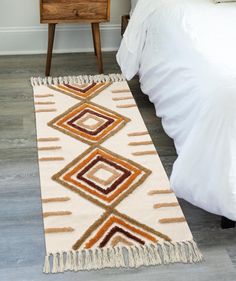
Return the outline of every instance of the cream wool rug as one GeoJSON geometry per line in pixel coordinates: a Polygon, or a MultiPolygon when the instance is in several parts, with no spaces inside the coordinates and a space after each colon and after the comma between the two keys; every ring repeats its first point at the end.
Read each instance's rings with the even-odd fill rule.
{"type": "Polygon", "coordinates": [[[202,261],[202,256],[195,243],[184,216],[176,198],[170,187],[169,181],[127,83],[121,75],[117,74],[108,75],[53,78],[32,78],[36,119],[38,151],[46,249],[44,272],[51,273],[63,272],[70,269],[74,271],[98,269],[113,267],[137,267],[181,262],[186,263],[193,263],[202,261]]]}

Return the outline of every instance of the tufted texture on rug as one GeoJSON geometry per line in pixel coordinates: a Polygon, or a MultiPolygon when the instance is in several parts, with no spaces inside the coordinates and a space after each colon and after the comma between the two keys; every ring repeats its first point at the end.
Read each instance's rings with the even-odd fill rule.
{"type": "Polygon", "coordinates": [[[202,256],[193,238],[181,209],[175,196],[170,187],[169,181],[127,83],[119,73],[109,75],[65,77],[55,78],[32,78],[36,119],[38,151],[46,249],[44,269],[45,273],[99,269],[111,267],[135,267],[175,263],[196,263],[202,261],[202,256]]]}

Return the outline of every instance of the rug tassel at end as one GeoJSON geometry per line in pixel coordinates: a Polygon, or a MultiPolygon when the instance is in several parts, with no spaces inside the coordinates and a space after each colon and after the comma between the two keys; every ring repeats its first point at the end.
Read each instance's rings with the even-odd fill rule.
{"type": "Polygon", "coordinates": [[[62,271],[63,273],[65,269],[64,266],[64,256],[63,252],[60,252],[59,259],[59,268],[58,272],[62,273],[62,271]]]}
{"type": "Polygon", "coordinates": [[[166,242],[156,245],[134,246],[130,247],[126,247],[128,254],[128,266],[132,268],[136,268],[142,266],[147,266],[164,264],[183,263],[198,263],[203,261],[203,257],[195,242],[193,241],[188,241],[186,242],[178,242],[174,243],[166,242]]]}
{"type": "Polygon", "coordinates": [[[58,257],[58,253],[54,254],[53,255],[53,260],[52,273],[58,273],[59,271],[59,264],[58,257]]]}
{"type": "Polygon", "coordinates": [[[51,272],[50,263],[50,257],[51,256],[47,255],[46,254],[45,259],[43,270],[44,273],[50,273],[51,272]]]}
{"type": "Polygon", "coordinates": [[[82,84],[96,82],[94,83],[105,82],[121,82],[126,80],[122,74],[112,74],[106,75],[100,74],[102,75],[85,75],[75,76],[55,77],[56,78],[48,77],[43,78],[39,77],[32,77],[31,80],[31,84],[33,87],[36,86],[45,86],[49,85],[66,84],[82,84]]]}
{"type": "Polygon", "coordinates": [[[65,270],[71,270],[71,251],[69,251],[66,253],[66,257],[65,270]]]}
{"type": "Polygon", "coordinates": [[[115,249],[116,266],[117,268],[121,267],[125,267],[125,257],[123,253],[122,247],[119,247],[115,249]]]}
{"type": "Polygon", "coordinates": [[[194,264],[196,261],[196,263],[200,262],[204,260],[204,258],[195,241],[190,241],[189,243],[191,244],[193,251],[193,260],[194,264]]]}
{"type": "Polygon", "coordinates": [[[43,272],[46,273],[57,273],[67,271],[67,270],[72,271],[91,270],[107,268],[117,268],[124,267],[137,268],[143,266],[151,266],[164,264],[183,263],[198,263],[202,261],[203,257],[195,242],[193,241],[186,241],[182,242],[165,242],[157,244],[130,246],[120,247],[109,247],[101,249],[90,249],[78,251],[72,251],[50,254],[46,254],[43,272]],[[52,257],[52,269],[50,266],[50,257],[52,257]]]}

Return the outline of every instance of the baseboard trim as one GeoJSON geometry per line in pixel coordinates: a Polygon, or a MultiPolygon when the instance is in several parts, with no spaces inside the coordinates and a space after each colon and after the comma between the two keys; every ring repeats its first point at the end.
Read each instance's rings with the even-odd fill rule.
{"type": "MultiPolygon", "coordinates": [[[[0,51],[0,56],[6,56],[23,55],[27,55],[46,54],[46,50],[30,50],[24,51],[0,51]]],[[[53,54],[59,54],[76,53],[90,53],[94,52],[93,48],[77,48],[71,49],[73,48],[69,48],[65,49],[58,49],[54,50],[53,54]]],[[[103,46],[102,51],[105,52],[114,52],[118,50],[118,47],[114,48],[104,48],[103,46]]]]}
{"type": "MultiPolygon", "coordinates": [[[[8,27],[0,28],[0,55],[12,55],[35,54],[45,54],[47,47],[47,28],[46,24],[41,26],[21,27],[8,27]]],[[[87,52],[93,52],[92,36],[91,33],[90,25],[58,25],[56,33],[54,52],[57,53],[64,53],[87,52]]],[[[116,51],[120,44],[121,37],[120,32],[121,28],[121,24],[102,24],[101,27],[102,47],[103,51],[116,51]]]]}

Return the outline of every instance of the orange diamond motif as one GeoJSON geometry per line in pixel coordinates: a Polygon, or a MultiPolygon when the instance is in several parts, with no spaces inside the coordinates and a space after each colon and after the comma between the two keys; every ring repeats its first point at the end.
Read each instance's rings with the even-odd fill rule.
{"type": "Polygon", "coordinates": [[[90,148],[64,168],[64,169],[53,177],[53,179],[62,185],[74,191],[89,200],[99,205],[101,204],[106,205],[116,204],[120,198],[125,198],[125,196],[138,187],[147,177],[151,172],[147,169],[136,163],[130,160],[120,156],[104,148],[101,147],[97,148],[90,148]]]}
{"type": "Polygon", "coordinates": [[[112,135],[119,131],[126,123],[131,120],[117,113],[100,106],[94,104],[90,102],[85,102],[71,108],[67,111],[48,123],[49,126],[90,145],[95,144],[100,144],[112,135]]]}

